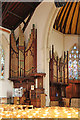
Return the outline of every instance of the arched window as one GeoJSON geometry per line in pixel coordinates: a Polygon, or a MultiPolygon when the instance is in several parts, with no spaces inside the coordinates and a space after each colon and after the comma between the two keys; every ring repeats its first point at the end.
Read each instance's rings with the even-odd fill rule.
{"type": "Polygon", "coordinates": [[[70,51],[69,56],[69,79],[73,79],[77,80],[80,79],[79,75],[80,69],[79,70],[80,66],[80,59],[79,61],[80,55],[78,50],[78,46],[75,44],[70,51]]]}
{"type": "Polygon", "coordinates": [[[4,66],[5,62],[4,55],[4,51],[0,45],[0,57],[1,69],[1,79],[4,79],[4,66]]]}

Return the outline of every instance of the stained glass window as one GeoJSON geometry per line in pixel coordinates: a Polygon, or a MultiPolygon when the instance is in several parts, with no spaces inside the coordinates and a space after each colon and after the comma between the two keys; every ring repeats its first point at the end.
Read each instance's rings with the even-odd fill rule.
{"type": "Polygon", "coordinates": [[[1,75],[0,74],[2,80],[3,78],[4,80],[4,63],[5,65],[4,60],[5,62],[4,57],[4,51],[0,45],[0,59],[1,69],[1,73],[0,71],[1,75]]]}
{"type": "Polygon", "coordinates": [[[80,68],[79,70],[80,66],[80,62],[79,58],[80,54],[79,54],[77,45],[75,44],[70,52],[69,57],[69,79],[80,79],[79,75],[80,71],[80,68]]]}

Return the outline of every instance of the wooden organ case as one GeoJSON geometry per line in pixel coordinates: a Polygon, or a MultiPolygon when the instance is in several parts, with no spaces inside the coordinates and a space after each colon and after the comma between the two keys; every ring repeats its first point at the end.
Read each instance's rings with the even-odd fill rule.
{"type": "Polygon", "coordinates": [[[68,50],[67,52],[67,56],[66,56],[64,51],[64,59],[62,59],[62,56],[59,60],[58,56],[55,56],[54,51],[54,47],[52,44],[52,51],[51,49],[49,55],[50,53],[49,71],[49,75],[50,85],[50,101],[59,101],[59,105],[63,104],[62,103],[62,98],[65,97],[66,97],[66,86],[68,86],[68,50]],[[51,54],[52,52],[52,56],[51,54]]]}
{"type": "Polygon", "coordinates": [[[36,107],[41,107],[41,102],[40,98],[41,94],[44,94],[43,83],[43,78],[45,75],[45,73],[37,73],[37,29],[35,29],[35,25],[33,25],[33,29],[32,27],[30,37],[29,39],[26,46],[25,41],[24,35],[20,27],[19,28],[19,38],[16,42],[15,36],[13,31],[11,34],[10,41],[10,58],[9,75],[9,80],[13,81],[14,85],[14,88],[18,88],[23,87],[23,94],[21,98],[20,96],[20,104],[32,104],[36,107]]]}

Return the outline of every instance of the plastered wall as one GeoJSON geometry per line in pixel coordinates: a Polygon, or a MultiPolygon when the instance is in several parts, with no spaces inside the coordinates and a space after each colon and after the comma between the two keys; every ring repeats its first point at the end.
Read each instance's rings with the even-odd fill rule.
{"type": "Polygon", "coordinates": [[[64,35],[64,50],[67,51],[68,50],[69,51],[72,46],[76,43],[78,44],[79,42],[79,36],[77,35],[64,35]]]}
{"type": "MultiPolygon", "coordinates": [[[[4,79],[3,80],[1,80],[1,77],[0,77],[0,98],[4,98],[4,97],[7,97],[7,93],[10,93],[10,95],[13,89],[13,83],[11,81],[8,80],[9,77],[9,41],[10,41],[10,33],[6,32],[6,29],[5,28],[3,28],[4,29],[4,31],[3,30],[0,30],[0,44],[4,50],[4,56],[5,56],[5,68],[4,68],[4,79]]],[[[0,70],[1,70],[1,67],[0,67],[0,70]]],[[[9,30],[8,31],[10,32],[9,30]]],[[[0,76],[2,76],[0,75],[0,76]]],[[[0,27],[1,28],[1,27],[0,27]]]]}

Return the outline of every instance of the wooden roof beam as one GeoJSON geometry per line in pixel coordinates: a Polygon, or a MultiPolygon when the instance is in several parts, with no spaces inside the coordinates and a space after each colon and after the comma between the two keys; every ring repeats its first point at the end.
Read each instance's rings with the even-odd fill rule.
{"type": "Polygon", "coordinates": [[[64,27],[64,34],[65,32],[66,26],[65,28],[67,21],[68,17],[70,13],[70,11],[72,7],[73,4],[72,1],[67,14],[66,17],[63,27],[64,27]]]}
{"type": "Polygon", "coordinates": [[[77,30],[79,18],[80,7],[80,5],[78,9],[79,9],[77,20],[76,25],[75,34],[77,34],[77,30]]]}
{"type": "Polygon", "coordinates": [[[77,3],[76,3],[73,13],[70,24],[69,29],[70,31],[68,33],[72,34],[71,33],[71,28],[73,19],[75,12],[76,6],[77,8],[77,3]]]}
{"type": "Polygon", "coordinates": [[[22,17],[10,11],[8,11],[8,13],[13,15],[18,18],[22,20],[21,21],[25,24],[26,24],[22,17]]]}
{"type": "Polygon", "coordinates": [[[33,9],[34,9],[33,4],[32,6],[30,2],[27,2],[28,5],[33,9]]]}
{"type": "Polygon", "coordinates": [[[5,15],[6,15],[8,10],[10,7],[12,3],[9,4],[8,2],[2,14],[2,18],[4,21],[5,15]]]}
{"type": "Polygon", "coordinates": [[[4,22],[7,18],[9,16],[8,12],[11,8],[11,11],[14,10],[19,3],[15,4],[15,2],[9,2],[9,6],[6,11],[2,11],[5,13],[2,13],[2,21],[4,22]]]}

